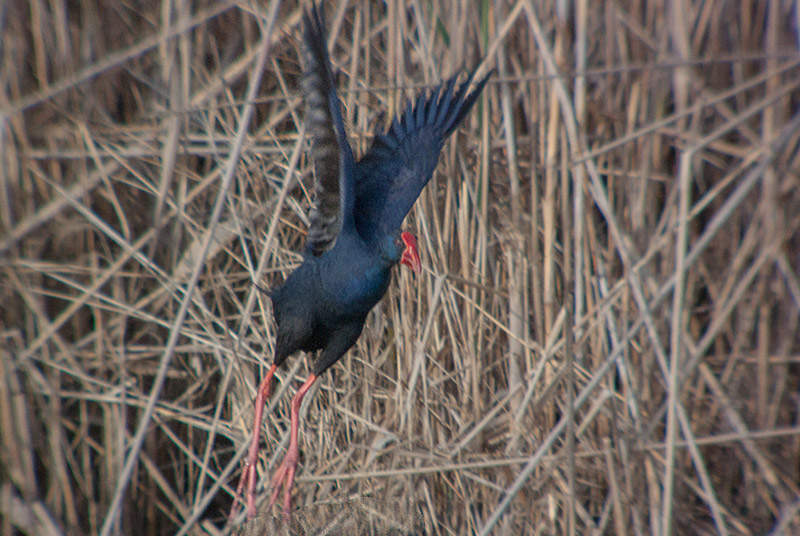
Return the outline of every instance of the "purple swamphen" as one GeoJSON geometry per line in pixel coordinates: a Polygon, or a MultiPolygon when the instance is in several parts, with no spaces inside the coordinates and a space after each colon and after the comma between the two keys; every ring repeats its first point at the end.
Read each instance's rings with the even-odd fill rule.
{"type": "Polygon", "coordinates": [[[271,479],[271,507],[284,487],[283,515],[290,515],[291,491],[299,458],[298,435],[299,413],[302,400],[317,378],[353,346],[360,335],[368,313],[384,295],[390,282],[392,267],[399,263],[407,265],[418,273],[421,266],[414,235],[399,230],[403,220],[432,176],[444,142],[470,110],[486,83],[488,76],[476,82],[474,91],[467,92],[475,72],[457,87],[455,76],[409,106],[399,119],[395,118],[387,132],[374,138],[372,146],[362,159],[356,161],[347,139],[327,48],[321,9],[314,6],[304,13],[303,72],[302,84],[306,107],[305,120],[312,140],[311,155],[315,179],[315,205],[311,212],[304,259],[300,267],[290,274],[283,285],[270,292],[277,329],[277,339],[273,363],[258,387],[252,439],[231,511],[232,518],[241,493],[245,490],[247,519],[255,517],[256,464],[262,416],[275,370],[290,355],[300,350],[310,352],[320,350],[311,374],[292,399],[290,441],[282,464],[271,479]]]}

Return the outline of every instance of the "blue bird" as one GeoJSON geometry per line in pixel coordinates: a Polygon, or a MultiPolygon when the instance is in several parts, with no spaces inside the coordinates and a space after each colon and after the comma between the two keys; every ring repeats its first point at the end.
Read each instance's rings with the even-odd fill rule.
{"type": "Polygon", "coordinates": [[[246,488],[246,511],[248,520],[255,517],[256,468],[261,420],[275,370],[296,351],[319,352],[311,374],[295,395],[291,404],[290,442],[282,464],[272,478],[270,507],[275,503],[282,487],[284,491],[283,512],[288,518],[291,506],[291,491],[299,458],[298,436],[299,412],[303,398],[318,377],[350,349],[361,334],[367,315],[387,291],[393,267],[400,262],[419,274],[421,266],[415,238],[411,233],[399,231],[403,220],[431,178],[444,142],[472,108],[488,79],[488,75],[476,83],[473,91],[468,91],[475,72],[457,87],[455,76],[408,106],[399,119],[395,118],[385,134],[376,136],[368,152],[356,162],[346,134],[328,53],[321,10],[315,4],[310,11],[304,11],[303,76],[306,127],[312,138],[311,156],[315,179],[315,201],[312,209],[303,263],[286,279],[284,284],[270,292],[277,329],[277,338],[273,363],[258,387],[252,439],[231,511],[232,518],[241,493],[246,488]]]}

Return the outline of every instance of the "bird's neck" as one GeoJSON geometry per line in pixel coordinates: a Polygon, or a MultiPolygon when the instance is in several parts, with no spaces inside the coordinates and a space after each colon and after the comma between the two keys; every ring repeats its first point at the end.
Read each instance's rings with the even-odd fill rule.
{"type": "Polygon", "coordinates": [[[351,238],[340,241],[344,235],[340,235],[340,239],[333,250],[329,252],[326,261],[327,267],[320,271],[323,278],[331,277],[330,284],[324,284],[323,288],[329,289],[335,296],[336,301],[341,301],[343,306],[352,300],[351,307],[358,310],[365,309],[364,314],[378,302],[386,291],[390,282],[392,263],[388,262],[376,251],[369,249],[363,242],[351,238]]]}

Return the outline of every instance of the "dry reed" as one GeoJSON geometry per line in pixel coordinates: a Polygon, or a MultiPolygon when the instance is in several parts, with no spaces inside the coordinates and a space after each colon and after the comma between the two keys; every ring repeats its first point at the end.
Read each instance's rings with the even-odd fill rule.
{"type": "MultiPolygon", "coordinates": [[[[325,376],[306,408],[294,533],[455,534],[800,534],[800,54],[797,1],[496,1],[339,0],[325,3],[330,42],[349,131],[358,154],[405,100],[467,65],[498,70],[477,107],[444,150],[434,178],[405,225],[418,234],[426,271],[416,279],[401,271],[353,350],[325,376]]],[[[0,7],[0,363],[0,531],[4,534],[221,534],[249,428],[256,380],[271,354],[275,334],[269,304],[252,283],[277,284],[299,262],[311,192],[298,81],[299,8],[293,3],[10,1],[0,7]]],[[[260,475],[263,484],[285,445],[289,396],[311,364],[301,355],[279,373],[280,386],[270,403],[260,475]]]]}

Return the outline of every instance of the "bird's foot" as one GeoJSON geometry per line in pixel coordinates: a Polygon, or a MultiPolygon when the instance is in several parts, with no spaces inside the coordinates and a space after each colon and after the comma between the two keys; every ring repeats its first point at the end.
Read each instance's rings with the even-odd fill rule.
{"type": "Polygon", "coordinates": [[[236,509],[243,492],[246,488],[246,512],[247,520],[252,520],[256,514],[256,486],[257,482],[256,467],[258,456],[259,434],[263,416],[263,411],[270,394],[272,378],[278,365],[273,364],[259,385],[256,396],[254,421],[251,439],[242,474],[235,493],[229,516],[230,523],[235,519],[236,509]]]}
{"type": "Polygon", "coordinates": [[[284,491],[283,516],[285,522],[289,525],[291,513],[291,491],[294,481],[299,458],[299,414],[302,401],[305,395],[317,379],[316,374],[311,374],[295,395],[291,404],[291,416],[290,439],[288,448],[280,467],[276,471],[271,481],[272,494],[269,504],[271,508],[275,503],[282,487],[284,491]]]}
{"type": "Polygon", "coordinates": [[[255,487],[256,483],[255,464],[247,460],[235,492],[234,498],[229,515],[229,521],[232,522],[236,515],[236,509],[245,488],[247,489],[246,494],[246,511],[247,519],[250,520],[255,517],[255,487]]]}
{"type": "Polygon", "coordinates": [[[282,487],[284,491],[283,512],[284,521],[288,523],[291,515],[291,492],[294,481],[299,458],[299,448],[297,444],[291,444],[283,460],[281,465],[276,471],[272,478],[270,486],[272,493],[269,505],[270,509],[276,502],[282,487]]]}

